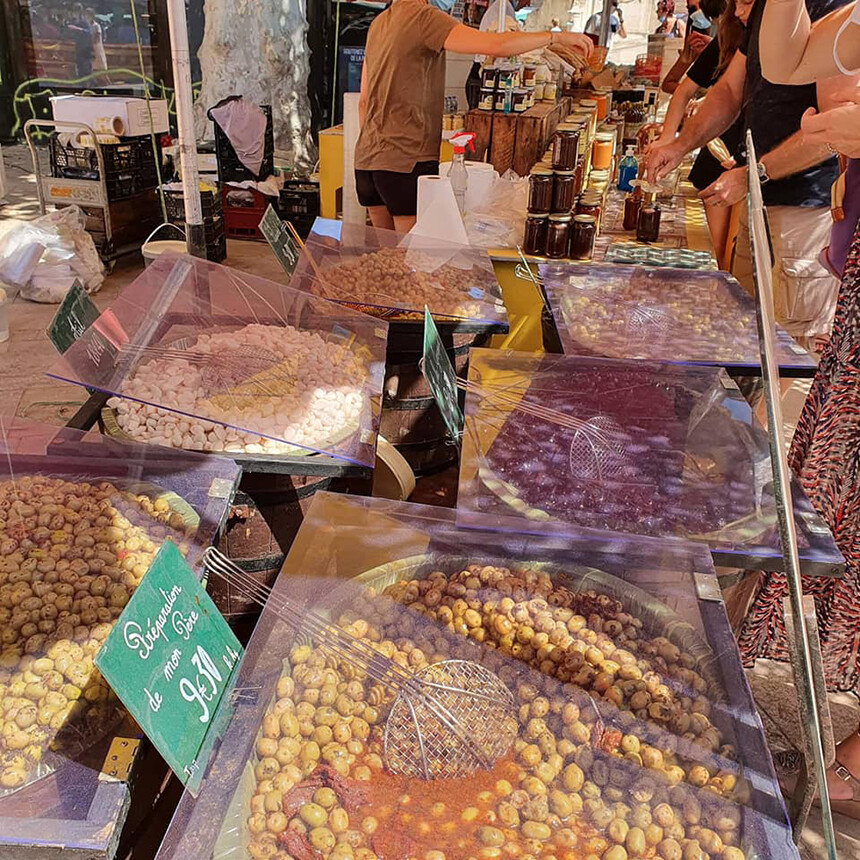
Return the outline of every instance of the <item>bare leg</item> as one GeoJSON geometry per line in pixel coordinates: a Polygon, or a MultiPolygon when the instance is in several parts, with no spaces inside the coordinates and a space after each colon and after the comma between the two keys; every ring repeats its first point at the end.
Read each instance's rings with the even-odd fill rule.
{"type": "Polygon", "coordinates": [[[724,206],[716,206],[705,204],[705,212],[716,259],[722,267],[726,251],[729,228],[733,208],[724,206]]]}
{"type": "Polygon", "coordinates": [[[400,233],[408,233],[414,226],[417,220],[416,216],[394,216],[394,229],[400,233]]]}
{"type": "Polygon", "coordinates": [[[371,206],[367,208],[369,212],[372,225],[377,228],[392,230],[396,228],[394,220],[384,205],[379,206],[371,206]]]}

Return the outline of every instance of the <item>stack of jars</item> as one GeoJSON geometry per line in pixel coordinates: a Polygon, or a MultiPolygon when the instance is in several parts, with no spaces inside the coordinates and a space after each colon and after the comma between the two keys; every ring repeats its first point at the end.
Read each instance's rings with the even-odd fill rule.
{"type": "Polygon", "coordinates": [[[590,259],[597,227],[597,218],[576,211],[576,204],[583,187],[586,166],[581,142],[587,132],[584,123],[561,123],[556,132],[551,150],[532,171],[529,178],[528,214],[525,228],[524,249],[527,254],[556,258],[590,259]]]}

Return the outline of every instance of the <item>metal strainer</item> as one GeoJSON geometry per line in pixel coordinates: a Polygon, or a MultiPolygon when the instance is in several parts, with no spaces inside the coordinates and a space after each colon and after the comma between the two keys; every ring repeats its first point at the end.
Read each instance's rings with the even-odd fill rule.
{"type": "Polygon", "coordinates": [[[569,453],[569,465],[571,474],[574,478],[601,483],[605,480],[616,478],[629,470],[630,462],[626,449],[626,436],[618,423],[610,417],[599,414],[586,421],[584,426],[574,432],[569,453]]]}
{"type": "Polygon", "coordinates": [[[205,569],[225,580],[245,597],[270,608],[297,632],[307,634],[341,660],[364,673],[396,694],[385,726],[384,745],[386,765],[391,772],[425,779],[465,777],[482,768],[488,769],[509,750],[516,733],[513,697],[505,684],[493,673],[478,664],[461,660],[448,660],[433,664],[414,675],[373,648],[370,644],[347,633],[322,616],[273,593],[272,589],[253,580],[217,549],[210,547],[204,553],[205,569]]]}

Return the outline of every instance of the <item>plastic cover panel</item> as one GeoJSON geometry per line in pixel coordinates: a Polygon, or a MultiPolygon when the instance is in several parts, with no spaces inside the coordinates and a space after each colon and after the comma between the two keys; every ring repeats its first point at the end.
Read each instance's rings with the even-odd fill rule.
{"type": "Polygon", "coordinates": [[[485,847],[517,845],[535,856],[618,858],[618,841],[640,856],[659,843],[672,858],[690,841],[703,842],[725,860],[798,856],[751,696],[721,601],[699,599],[698,586],[716,583],[706,548],[670,540],[657,541],[583,530],[558,536],[548,523],[541,534],[518,534],[510,524],[475,516],[465,528],[450,510],[322,493],[315,496],[251,642],[236,681],[229,722],[198,799],[185,795],[158,854],[159,860],[371,856],[386,860],[441,851],[448,859],[478,856],[485,847]],[[395,691],[354,669],[343,650],[318,648],[306,623],[311,611],[370,644],[420,677],[427,664],[455,658],[483,666],[503,682],[514,698],[511,719],[516,735],[509,753],[486,770],[459,779],[426,781],[390,774],[382,737],[395,691]],[[298,616],[306,624],[297,636],[287,618],[298,616]]]}
{"type": "MultiPolygon", "coordinates": [[[[539,266],[540,276],[555,322],[562,349],[565,354],[725,366],[760,375],[760,357],[754,301],[727,273],[607,264],[548,264],[539,266]]],[[[777,357],[782,370],[811,371],[816,366],[813,357],[778,326],[777,357]]]]}
{"type": "MultiPolygon", "coordinates": [[[[769,559],[772,566],[781,562],[768,441],[736,386],[723,371],[710,368],[485,350],[471,350],[458,500],[460,509],[525,518],[532,523],[553,518],[581,526],[657,536],[675,536],[707,542],[722,563],[752,568],[769,559]]],[[[807,572],[841,565],[842,558],[825,524],[818,517],[796,483],[794,497],[801,554],[807,572]]]]}
{"type": "Polygon", "coordinates": [[[317,218],[305,244],[308,254],[303,254],[291,285],[337,302],[343,302],[375,316],[391,319],[423,318],[425,305],[436,318],[486,325],[507,325],[506,312],[492,264],[485,251],[471,247],[339,221],[317,218]]]}
{"type": "MultiPolygon", "coordinates": [[[[0,558],[3,629],[0,721],[3,725],[0,765],[0,845],[58,845],[107,853],[127,809],[128,788],[121,782],[103,782],[98,776],[112,737],[125,714],[91,661],[163,541],[174,540],[193,566],[226,519],[228,507],[239,478],[239,467],[227,459],[120,442],[14,418],[0,418],[0,558]],[[29,683],[23,702],[16,687],[29,683]],[[38,613],[38,625],[20,613],[38,613]],[[37,672],[37,681],[24,673],[37,672]]],[[[126,724],[122,731],[134,738],[136,730],[126,724]]]]}
{"type": "Polygon", "coordinates": [[[388,324],[280,284],[191,257],[165,255],[148,267],[70,348],[48,375],[116,396],[111,402],[120,430],[139,441],[195,450],[289,456],[320,452],[347,462],[373,466],[381,396],[388,324]]]}

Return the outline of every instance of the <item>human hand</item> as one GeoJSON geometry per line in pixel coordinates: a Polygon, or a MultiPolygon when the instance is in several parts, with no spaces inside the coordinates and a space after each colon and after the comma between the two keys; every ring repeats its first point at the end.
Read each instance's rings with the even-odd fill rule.
{"type": "Polygon", "coordinates": [[[715,206],[725,206],[730,207],[744,199],[747,192],[747,167],[741,167],[725,171],[717,180],[705,189],[698,195],[705,204],[715,206]]]}
{"type": "Polygon", "coordinates": [[[827,145],[834,151],[853,158],[860,158],[860,92],[855,91],[850,100],[838,107],[819,113],[813,108],[808,109],[802,117],[801,126],[806,141],[815,144],[827,145]]]}
{"type": "Polygon", "coordinates": [[[553,33],[554,39],[553,46],[563,46],[588,59],[591,55],[594,49],[594,44],[590,38],[584,34],[567,32],[553,33]]]}
{"type": "Polygon", "coordinates": [[[705,34],[692,30],[682,52],[685,60],[691,63],[699,56],[711,41],[711,37],[705,34]]]}
{"type": "Polygon", "coordinates": [[[679,165],[686,153],[683,147],[679,145],[677,139],[661,145],[659,141],[652,146],[646,161],[643,178],[652,183],[658,182],[679,165]]]}

